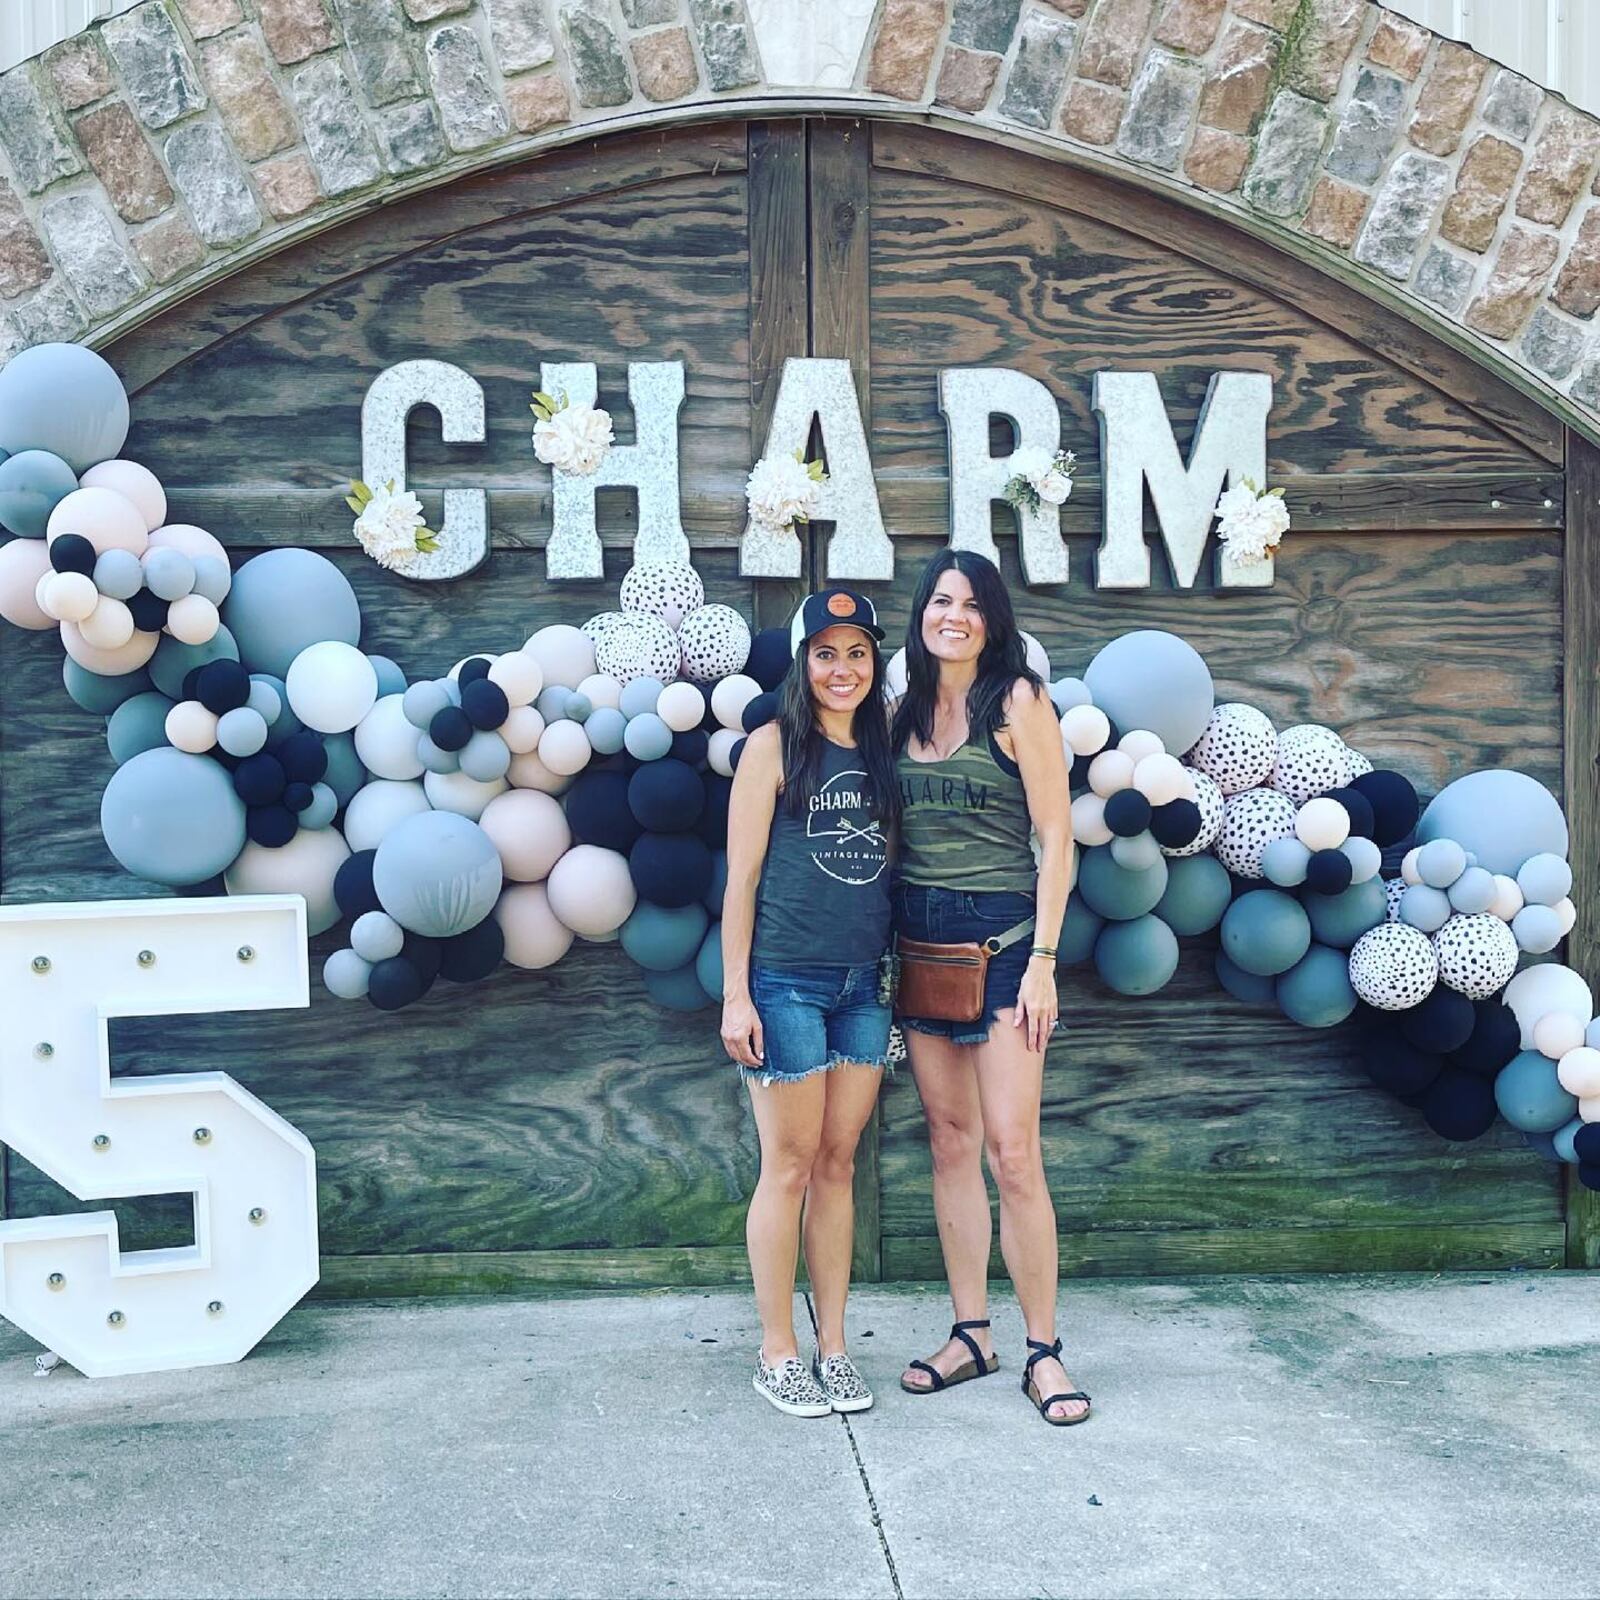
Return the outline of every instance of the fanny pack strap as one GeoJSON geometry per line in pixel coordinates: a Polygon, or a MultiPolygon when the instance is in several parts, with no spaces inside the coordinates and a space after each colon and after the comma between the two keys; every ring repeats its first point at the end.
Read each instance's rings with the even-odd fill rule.
{"type": "Polygon", "coordinates": [[[981,942],[981,948],[992,957],[1032,934],[1036,924],[1035,918],[1031,916],[1000,935],[993,936],[981,942]]]}

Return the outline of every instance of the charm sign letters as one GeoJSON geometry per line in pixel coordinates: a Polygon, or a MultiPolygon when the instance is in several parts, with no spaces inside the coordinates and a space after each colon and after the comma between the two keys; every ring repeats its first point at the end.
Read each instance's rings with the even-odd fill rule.
{"type": "MultiPolygon", "coordinates": [[[[1210,538],[1217,499],[1231,483],[1267,480],[1266,429],[1273,391],[1268,374],[1224,371],[1212,376],[1186,460],[1176,439],[1153,371],[1095,373],[1091,404],[1099,423],[1103,485],[1102,534],[1093,577],[1098,589],[1147,588],[1152,568],[1142,518],[1147,483],[1176,586],[1193,587],[1210,538]]],[[[633,362],[627,368],[636,443],[612,447],[598,472],[585,476],[554,472],[554,521],[547,552],[547,575],[552,581],[603,576],[595,492],[600,488],[632,487],[640,503],[634,562],[687,559],[689,544],[680,521],[677,423],[686,390],[682,362],[633,362]]],[[[830,580],[882,581],[893,577],[893,547],[885,526],[850,363],[841,359],[789,358],[784,367],[764,455],[805,449],[814,423],[819,427],[829,476],[811,520],[832,523],[826,571],[830,580]]],[[[948,434],[950,545],[995,556],[990,509],[1015,473],[1014,456],[990,453],[990,420],[999,415],[1012,423],[1018,452],[1061,447],[1060,411],[1048,388],[1029,375],[1002,366],[942,370],[938,395],[948,434]]],[[[372,384],[362,407],[363,480],[406,489],[406,419],[417,406],[436,409],[446,443],[481,443],[486,438],[484,389],[470,374],[446,361],[414,360],[389,368],[372,384]]],[[[446,489],[439,547],[408,571],[411,577],[438,580],[462,576],[485,560],[489,547],[487,496],[483,489],[446,489]]],[[[1063,584],[1070,576],[1058,505],[1016,505],[1022,574],[1029,585],[1063,584]]],[[[750,525],[742,536],[740,570],[747,577],[794,578],[802,572],[800,538],[750,525]]],[[[580,403],[596,404],[599,380],[593,363],[544,363],[538,387],[580,403]]],[[[1214,577],[1222,588],[1271,587],[1273,561],[1237,562],[1219,547],[1214,577]]]]}

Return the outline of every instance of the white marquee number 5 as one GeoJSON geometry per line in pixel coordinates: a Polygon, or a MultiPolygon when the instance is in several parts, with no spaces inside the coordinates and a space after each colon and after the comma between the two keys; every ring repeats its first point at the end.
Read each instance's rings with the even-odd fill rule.
{"type": "Polygon", "coordinates": [[[0,908],[0,1138],[81,1200],[192,1191],[195,1243],[174,1248],[122,1253],[114,1211],[0,1221],[0,1313],[90,1377],[215,1365],[243,1358],[318,1279],[315,1153],[301,1133],[224,1073],[214,1071],[111,1080],[108,1025],[110,1018],[305,1007],[309,1002],[304,901],[293,895],[228,900],[135,901],[0,908]]]}

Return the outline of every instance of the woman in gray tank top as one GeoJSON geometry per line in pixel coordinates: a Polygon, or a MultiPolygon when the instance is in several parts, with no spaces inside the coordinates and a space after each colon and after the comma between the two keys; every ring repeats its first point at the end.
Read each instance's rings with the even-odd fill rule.
{"type": "Polygon", "coordinates": [[[750,734],[735,774],[728,827],[728,879],[722,923],[724,977],[723,1042],[749,1088],[762,1150],[760,1176],[747,1216],[747,1242],[763,1336],[753,1380],[756,1391],[787,1414],[807,1417],[866,1409],[873,1397],[845,1350],[844,1317],[853,1247],[853,1164],[856,1145],[877,1097],[888,1048],[890,1014],[880,978],[889,937],[888,834],[897,807],[879,644],[883,636],[870,601],[850,590],[832,589],[806,598],[790,629],[795,659],[783,686],[779,719],[750,734]],[[817,1348],[809,1368],[799,1358],[793,1318],[797,1249],[802,1239],[817,1317],[817,1348]]]}

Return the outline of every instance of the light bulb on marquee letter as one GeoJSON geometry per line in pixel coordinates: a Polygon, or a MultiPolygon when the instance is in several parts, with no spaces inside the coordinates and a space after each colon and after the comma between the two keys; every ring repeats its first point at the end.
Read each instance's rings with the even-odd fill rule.
{"type": "MultiPolygon", "coordinates": [[[[638,497],[638,523],[632,559],[635,565],[690,561],[690,548],[680,514],[678,418],[686,393],[683,362],[631,362],[628,367],[628,388],[637,441],[631,446],[612,445],[594,473],[581,475],[553,470],[554,521],[546,556],[546,574],[552,580],[603,577],[602,545],[597,529],[596,490],[611,487],[633,487],[638,497]]],[[[541,363],[540,390],[575,405],[595,406],[598,390],[597,369],[593,363],[541,363]]]]}
{"type": "MultiPolygon", "coordinates": [[[[1096,588],[1141,588],[1150,583],[1150,558],[1143,531],[1143,486],[1147,480],[1177,587],[1192,588],[1215,518],[1215,507],[1226,483],[1249,477],[1259,489],[1267,485],[1266,432],[1272,397],[1271,377],[1262,373],[1229,372],[1213,374],[1195,428],[1187,466],[1180,454],[1154,372],[1096,372],[1092,403],[1100,424],[1104,505],[1104,534],[1096,560],[1096,588]]],[[[1217,584],[1224,588],[1271,587],[1274,575],[1272,559],[1239,563],[1223,548],[1217,554],[1217,584]]]]}
{"type": "MultiPolygon", "coordinates": [[[[887,580],[893,577],[893,548],[885,529],[850,362],[844,359],[791,357],[785,361],[763,458],[806,451],[814,419],[819,421],[829,480],[819,487],[810,520],[834,524],[825,570],[830,580],[887,580]]],[[[748,522],[741,542],[740,573],[748,577],[799,577],[803,566],[800,539],[794,530],[770,531],[748,522]]]]}
{"type": "MultiPolygon", "coordinates": [[[[392,482],[397,493],[406,489],[406,436],[409,413],[419,405],[431,405],[439,414],[444,443],[482,443],[486,436],[485,405],[483,387],[462,368],[436,360],[412,360],[389,367],[371,384],[362,406],[363,481],[375,491],[392,482]]],[[[438,533],[439,549],[419,555],[405,570],[405,577],[427,581],[449,580],[469,573],[487,558],[489,547],[486,493],[477,489],[445,489],[444,514],[438,533]]]]}
{"type": "MultiPolygon", "coordinates": [[[[946,420],[949,445],[950,547],[977,552],[999,565],[992,529],[991,502],[1005,500],[1006,485],[1016,473],[1012,456],[993,456],[989,444],[989,418],[999,414],[1014,422],[1017,434],[1016,450],[1037,446],[1053,457],[1060,445],[1060,413],[1054,398],[1042,383],[1026,374],[1002,367],[943,369],[939,377],[939,406],[946,420]]],[[[1064,584],[1069,576],[1068,552],[1060,532],[1060,506],[1042,502],[1037,506],[1016,505],[1019,552],[1025,582],[1031,585],[1064,584]]]]}
{"type": "Polygon", "coordinates": [[[130,901],[0,908],[0,1011],[9,1023],[0,1044],[0,1139],[81,1200],[190,1191],[194,1199],[194,1245],[122,1254],[114,1211],[0,1221],[0,1313],[90,1377],[178,1369],[235,1361],[245,1356],[318,1280],[315,1156],[305,1136],[224,1073],[215,1071],[111,1080],[109,1019],[308,1006],[305,900],[295,895],[225,900],[130,901]]]}

